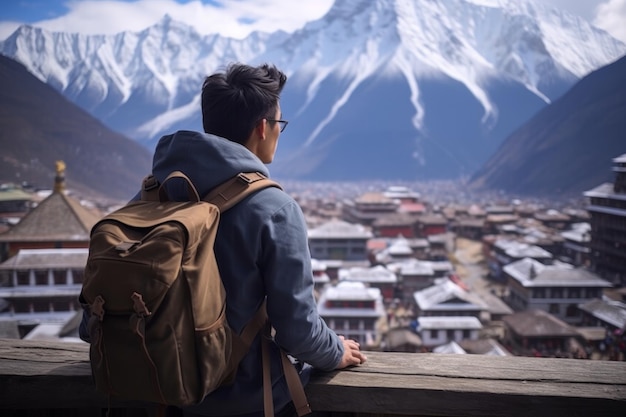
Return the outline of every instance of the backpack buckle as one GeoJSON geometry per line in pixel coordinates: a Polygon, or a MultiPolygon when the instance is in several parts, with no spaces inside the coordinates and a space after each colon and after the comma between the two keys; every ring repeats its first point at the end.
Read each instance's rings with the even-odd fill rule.
{"type": "Polygon", "coordinates": [[[253,181],[254,180],[244,173],[239,173],[238,175],[238,179],[246,184],[251,184],[253,181]]]}
{"type": "Polygon", "coordinates": [[[134,292],[133,293],[131,297],[133,301],[133,308],[137,315],[137,316],[142,317],[146,317],[151,315],[152,314],[148,309],[145,303],[141,294],[134,292]]]}
{"type": "Polygon", "coordinates": [[[243,172],[238,174],[237,177],[238,179],[248,185],[260,180],[266,178],[266,176],[260,172],[256,171],[258,172],[253,172],[245,173],[243,172]]]}

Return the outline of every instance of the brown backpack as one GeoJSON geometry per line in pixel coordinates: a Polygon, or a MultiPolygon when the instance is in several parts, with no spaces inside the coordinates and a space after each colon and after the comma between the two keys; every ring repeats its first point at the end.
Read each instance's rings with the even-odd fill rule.
{"type": "MultiPolygon", "coordinates": [[[[230,330],[226,321],[225,293],[213,250],[220,214],[253,192],[269,186],[281,187],[259,173],[242,173],[218,187],[201,200],[191,181],[181,171],[175,171],[161,185],[151,176],[144,180],[141,198],[104,217],[92,229],[81,300],[89,305],[91,313],[89,328],[91,339],[90,360],[96,387],[111,396],[175,406],[198,404],[208,394],[220,386],[233,380],[239,362],[248,350],[255,336],[263,329],[270,335],[264,304],[239,336],[230,330]],[[187,182],[189,195],[188,202],[170,202],[162,185],[176,177],[187,182]]],[[[272,414],[271,385],[265,388],[265,412],[272,414]]],[[[303,415],[309,412],[301,385],[293,395],[295,401],[304,401],[303,415]]],[[[284,366],[285,374],[296,374],[288,378],[292,383],[301,384],[293,366],[284,366]]],[[[263,363],[264,373],[269,372],[269,363],[263,363]]]]}

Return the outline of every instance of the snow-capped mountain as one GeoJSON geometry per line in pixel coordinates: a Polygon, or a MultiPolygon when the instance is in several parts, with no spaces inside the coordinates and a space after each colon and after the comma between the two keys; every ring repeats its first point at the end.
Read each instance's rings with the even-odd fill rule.
{"type": "Polygon", "coordinates": [[[626,45],[578,17],[526,0],[337,0],[326,15],[293,33],[255,33],[242,40],[200,35],[190,27],[167,16],[156,25],[138,33],[125,32],[110,37],[49,32],[24,25],[0,45],[0,52],[24,64],[32,73],[113,128],[151,147],[161,134],[177,129],[201,129],[199,95],[204,76],[234,61],[250,63],[273,62],[290,77],[280,104],[291,125],[281,137],[281,144],[272,171],[276,175],[315,179],[417,179],[468,175],[478,168],[512,131],[588,73],[626,54],[626,45]]]}

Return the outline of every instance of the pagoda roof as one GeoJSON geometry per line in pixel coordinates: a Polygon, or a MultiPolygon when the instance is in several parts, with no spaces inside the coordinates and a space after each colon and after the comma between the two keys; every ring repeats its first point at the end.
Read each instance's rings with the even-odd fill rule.
{"type": "Polygon", "coordinates": [[[0,242],[66,241],[89,241],[91,227],[103,216],[98,213],[84,207],[77,201],[61,192],[53,192],[22,218],[20,222],[4,233],[0,234],[0,242]]]}

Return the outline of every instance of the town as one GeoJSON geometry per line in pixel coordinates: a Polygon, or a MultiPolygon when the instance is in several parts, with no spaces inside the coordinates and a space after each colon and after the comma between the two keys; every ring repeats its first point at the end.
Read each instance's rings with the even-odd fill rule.
{"type": "MultiPolygon", "coordinates": [[[[337,333],[359,341],[364,350],[390,352],[424,352],[625,361],[626,354],[626,154],[613,158],[614,183],[601,184],[583,194],[578,202],[563,202],[559,206],[542,201],[528,201],[497,194],[475,198],[461,186],[445,182],[417,186],[379,182],[352,184],[315,184],[283,182],[283,187],[297,199],[307,219],[315,290],[320,314],[337,333]]],[[[53,189],[43,192],[5,183],[0,190],[0,338],[81,342],[77,332],[82,313],[78,300],[87,255],[91,227],[107,212],[115,208],[74,195],[65,185],[65,165],[59,160],[53,189]]]]}

